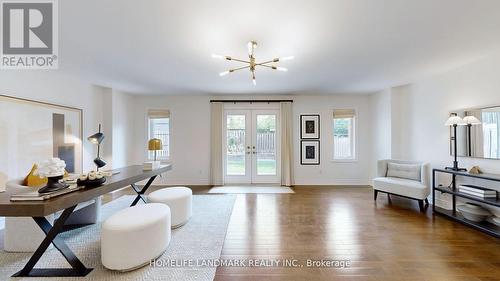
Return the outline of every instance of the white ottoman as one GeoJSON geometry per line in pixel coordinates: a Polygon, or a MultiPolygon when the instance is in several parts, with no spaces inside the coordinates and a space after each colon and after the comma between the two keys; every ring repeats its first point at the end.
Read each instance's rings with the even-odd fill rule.
{"type": "Polygon", "coordinates": [[[139,268],[150,263],[151,260],[159,257],[166,250],[171,238],[171,228],[170,211],[169,207],[163,204],[145,204],[133,206],[120,211],[114,214],[110,217],[102,224],[101,237],[101,257],[103,266],[112,270],[127,271],[139,268]]]}
{"type": "Polygon", "coordinates": [[[170,207],[171,215],[172,228],[179,227],[183,225],[188,221],[192,214],[192,189],[185,187],[171,187],[169,188],[164,188],[153,192],[148,195],[148,201],[152,203],[162,203],[167,205],[170,207]]]}

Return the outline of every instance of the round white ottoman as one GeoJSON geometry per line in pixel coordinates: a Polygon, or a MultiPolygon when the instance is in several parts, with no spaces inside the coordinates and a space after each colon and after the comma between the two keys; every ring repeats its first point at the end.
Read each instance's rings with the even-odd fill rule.
{"type": "Polygon", "coordinates": [[[127,208],[116,213],[110,217],[102,224],[101,235],[101,257],[103,266],[111,270],[126,271],[135,269],[150,263],[151,260],[159,257],[166,250],[171,238],[171,228],[170,211],[169,207],[163,204],[144,204],[127,208]]]}
{"type": "Polygon", "coordinates": [[[170,207],[171,215],[171,220],[172,228],[179,227],[183,225],[188,221],[192,214],[192,189],[185,187],[172,187],[168,188],[164,188],[153,192],[148,195],[148,201],[152,203],[162,203],[167,205],[170,207]]]}

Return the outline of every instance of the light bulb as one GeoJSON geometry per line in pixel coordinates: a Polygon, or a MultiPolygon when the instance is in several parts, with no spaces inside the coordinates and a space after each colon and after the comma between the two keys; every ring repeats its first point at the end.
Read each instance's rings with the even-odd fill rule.
{"type": "Polygon", "coordinates": [[[276,68],[278,71],[287,72],[288,70],[288,69],[283,67],[278,67],[276,68]]]}
{"type": "Polygon", "coordinates": [[[248,54],[251,56],[253,55],[254,51],[254,50],[256,47],[257,46],[255,42],[251,41],[249,42],[248,42],[247,46],[248,50],[248,54]]]}
{"type": "Polygon", "coordinates": [[[256,79],[252,79],[253,85],[256,86],[257,82],[256,84],[256,79]]]}
{"type": "Polygon", "coordinates": [[[286,57],[281,58],[278,60],[283,61],[290,60],[294,59],[294,56],[288,56],[286,57]]]}
{"type": "Polygon", "coordinates": [[[224,59],[224,56],[216,54],[212,54],[212,56],[211,54],[212,58],[219,59],[224,59]]]}
{"type": "Polygon", "coordinates": [[[230,73],[228,72],[230,71],[226,71],[219,73],[220,76],[224,76],[230,73]]]}

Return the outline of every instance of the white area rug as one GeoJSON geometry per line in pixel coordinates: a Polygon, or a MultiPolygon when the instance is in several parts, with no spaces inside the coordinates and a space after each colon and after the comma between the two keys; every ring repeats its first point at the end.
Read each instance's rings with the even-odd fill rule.
{"type": "Polygon", "coordinates": [[[272,194],[278,194],[295,193],[290,187],[282,186],[271,186],[273,185],[268,186],[238,185],[239,186],[224,185],[226,186],[212,187],[208,193],[218,193],[241,194],[249,193],[272,194]]]}
{"type": "MultiPolygon", "coordinates": [[[[94,269],[88,276],[79,278],[10,278],[12,274],[20,270],[25,264],[31,255],[27,253],[8,253],[0,250],[0,280],[45,280],[49,281],[82,280],[93,280],[106,281],[125,280],[129,281],[172,280],[180,281],[185,280],[213,280],[215,275],[216,267],[153,267],[147,266],[131,272],[123,273],[111,271],[102,267],[100,260],[100,223],[60,235],[86,266],[94,269]]],[[[235,195],[193,195],[193,216],[187,224],[177,229],[172,230],[172,239],[166,251],[159,260],[186,260],[219,259],[236,197],[235,195]]],[[[46,252],[36,267],[69,267],[64,259],[55,248],[46,252]]],[[[102,211],[103,220],[119,210],[127,207],[133,201],[134,196],[124,196],[103,206],[102,211]]],[[[137,237],[137,243],[141,243],[141,237],[137,237]]]]}

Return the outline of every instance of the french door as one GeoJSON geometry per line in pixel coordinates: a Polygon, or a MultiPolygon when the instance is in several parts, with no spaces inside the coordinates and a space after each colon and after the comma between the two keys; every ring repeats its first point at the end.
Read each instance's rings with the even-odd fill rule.
{"type": "Polygon", "coordinates": [[[225,167],[225,183],[280,183],[280,151],[279,146],[280,142],[279,135],[279,110],[258,109],[252,110],[225,110],[225,147],[224,151],[225,167]]]}

